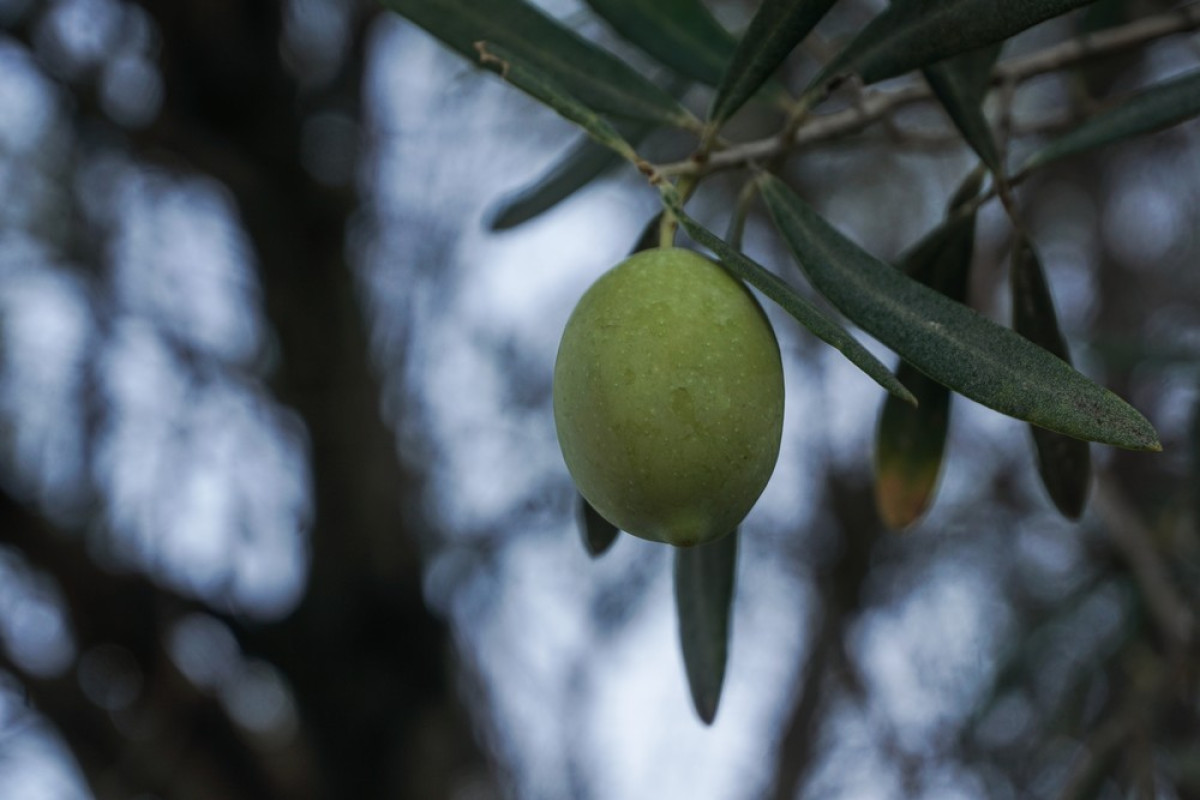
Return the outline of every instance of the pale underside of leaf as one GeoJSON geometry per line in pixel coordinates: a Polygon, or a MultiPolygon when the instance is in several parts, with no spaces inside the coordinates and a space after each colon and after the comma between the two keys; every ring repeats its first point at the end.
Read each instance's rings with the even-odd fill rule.
{"type": "Polygon", "coordinates": [[[1096,115],[1035,153],[1025,167],[1025,171],[1068,157],[1172,126],[1200,114],[1200,70],[1195,70],[1179,77],[1148,88],[1125,100],[1121,105],[1096,115]]]}
{"type": "Polygon", "coordinates": [[[774,222],[815,287],[847,317],[926,374],[963,395],[1000,412],[1070,436],[1137,450],[1161,450],[1155,430],[1139,412],[1059,359],[1018,334],[933,291],[865,252],[836,230],[775,177],[763,176],[760,181],[764,198],[774,222]]]}
{"type": "Polygon", "coordinates": [[[717,541],[675,550],[674,583],[681,645],[690,691],[696,711],[705,724],[711,724],[715,717],[725,676],[728,650],[731,609],[734,596],[738,535],[735,531],[717,541]]]}
{"type": "Polygon", "coordinates": [[[720,82],[709,113],[709,120],[718,125],[731,117],[745,102],[751,98],[823,17],[835,0],[764,0],[741,39],[720,82]]]}
{"type": "Polygon", "coordinates": [[[705,228],[684,212],[677,193],[671,186],[665,184],[659,187],[665,205],[692,239],[713,252],[728,271],[778,304],[812,333],[836,349],[890,393],[909,403],[915,402],[912,395],[889,369],[840,325],[831,319],[782,280],[705,228]]]}
{"type": "Polygon", "coordinates": [[[383,0],[383,4],[412,21],[471,61],[476,61],[475,43],[481,41],[494,43],[548,76],[581,102],[600,113],[682,127],[694,127],[699,123],[671,95],[649,81],[630,66],[544,14],[523,0],[383,0]]]}

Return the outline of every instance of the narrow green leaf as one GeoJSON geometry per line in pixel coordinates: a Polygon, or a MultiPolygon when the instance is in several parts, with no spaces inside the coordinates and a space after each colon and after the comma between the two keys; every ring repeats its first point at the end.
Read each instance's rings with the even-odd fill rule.
{"type": "Polygon", "coordinates": [[[933,64],[947,58],[1005,40],[1039,23],[1088,4],[1091,0],[923,0],[896,0],[865,27],[814,80],[811,88],[823,85],[836,77],[855,72],[867,85],[933,64]]]}
{"type": "MultiPolygon", "coordinates": [[[[502,201],[492,215],[490,226],[491,230],[504,230],[523,224],[556,206],[623,161],[617,153],[588,137],[580,141],[542,176],[502,201]]],[[[629,126],[622,135],[635,148],[653,129],[652,125],[639,124],[629,126]]]]}
{"type": "Polygon", "coordinates": [[[1118,106],[1092,117],[1073,130],[1055,140],[1034,154],[1024,167],[1023,173],[1058,160],[1171,126],[1200,114],[1200,70],[1194,70],[1179,77],[1148,88],[1134,95],[1118,106]]]}
{"type": "MultiPolygon", "coordinates": [[[[1039,257],[1029,241],[1021,236],[1014,249],[1011,276],[1013,328],[1021,335],[1067,362],[1071,363],[1068,347],[1059,327],[1053,301],[1039,257]]],[[[1091,476],[1090,449],[1087,442],[1036,427],[1032,427],[1040,477],[1052,500],[1065,518],[1076,519],[1081,515],[1085,504],[1091,476]]]]}
{"type": "Polygon", "coordinates": [[[738,532],[734,532],[717,541],[675,550],[674,583],[681,644],[687,677],[695,709],[705,724],[711,724],[715,717],[722,689],[726,669],[737,556],[738,532]]]}
{"type": "Polygon", "coordinates": [[[1156,432],[1147,420],[1119,397],[1081,375],[1069,365],[1023,337],[946,298],[871,256],[838,232],[775,177],[762,176],[762,192],[772,218],[815,287],[853,321],[934,380],[997,411],[1071,436],[1136,450],[1161,450],[1156,432]]]}
{"type": "Polygon", "coordinates": [[[382,0],[384,5],[415,23],[471,61],[476,61],[475,43],[486,40],[505,49],[536,70],[545,74],[588,107],[613,116],[691,128],[699,125],[695,118],[667,92],[656,86],[627,64],[541,12],[523,0],[382,0]]]}
{"type": "Polygon", "coordinates": [[[557,112],[563,117],[584,129],[592,139],[635,164],[642,163],[633,148],[610,123],[568,93],[563,87],[537,68],[507,49],[493,43],[480,41],[476,45],[481,65],[493,70],[507,81],[557,112]]]}
{"type": "Polygon", "coordinates": [[[709,113],[709,119],[718,126],[729,118],[751,98],[795,48],[826,14],[835,0],[764,0],[741,39],[720,82],[709,113]]]}
{"type": "Polygon", "coordinates": [[[586,0],[589,6],[622,36],[662,63],[682,75],[712,86],[717,85],[736,46],[737,40],[711,13],[702,0],[586,0]]]}
{"type": "MultiPolygon", "coordinates": [[[[926,376],[906,361],[901,361],[897,376],[916,396],[919,404],[915,407],[886,397],[877,428],[875,455],[875,495],[880,517],[889,528],[899,529],[909,526],[923,514],[931,502],[940,476],[951,408],[951,393],[948,388],[926,376]]],[[[974,246],[975,214],[964,217],[954,217],[925,238],[902,262],[902,269],[911,277],[956,302],[965,302],[974,246]]]]}
{"type": "Polygon", "coordinates": [[[999,153],[992,130],[983,112],[983,104],[991,82],[991,72],[1002,46],[999,42],[928,66],[924,70],[925,77],[935,95],[969,145],[993,173],[1001,174],[1003,170],[999,153]]]}
{"type": "Polygon", "coordinates": [[[673,187],[665,183],[659,186],[664,204],[676,218],[692,239],[712,251],[729,272],[757,289],[780,306],[816,336],[839,351],[887,391],[907,402],[916,402],[912,395],[890,370],[844,329],[778,277],[722,240],[686,214],[673,187]]]}
{"type": "Polygon", "coordinates": [[[619,530],[604,518],[580,495],[578,499],[580,523],[580,530],[585,548],[590,556],[594,558],[601,556],[611,547],[618,537],[619,530]]]}

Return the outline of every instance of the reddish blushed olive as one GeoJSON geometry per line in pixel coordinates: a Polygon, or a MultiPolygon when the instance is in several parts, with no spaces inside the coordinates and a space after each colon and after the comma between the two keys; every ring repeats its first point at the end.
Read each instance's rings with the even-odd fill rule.
{"type": "Polygon", "coordinates": [[[566,325],[556,360],[553,395],[556,427],[566,465],[584,498],[608,521],[632,535],[681,547],[715,540],[734,530],[754,505],[772,474],[780,445],[784,403],[783,377],[779,348],[769,321],[750,292],[717,264],[691,251],[673,248],[638,252],[602,276],[582,297],[566,325]]]}

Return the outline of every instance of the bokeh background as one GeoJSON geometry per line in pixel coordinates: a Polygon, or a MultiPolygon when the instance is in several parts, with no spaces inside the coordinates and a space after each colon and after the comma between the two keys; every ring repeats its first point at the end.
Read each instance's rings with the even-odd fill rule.
{"type": "MultiPolygon", "coordinates": [[[[955,798],[1200,796],[1194,611],[1200,579],[1200,402],[1200,128],[1194,122],[1046,170],[1020,188],[1021,212],[1044,259],[1077,365],[1144,411],[1161,432],[1162,455],[1092,448],[1099,474],[1081,522],[1060,519],[1038,483],[1027,428],[958,398],[937,504],[911,532],[883,532],[873,509],[870,462],[879,388],[771,306],[786,363],[788,401],[781,463],[743,531],[730,665],[717,723],[705,728],[692,713],[677,642],[667,548],[624,536],[598,561],[580,546],[575,495],[555,445],[549,388],[558,334],[581,291],[630,249],[657,202],[640,176],[618,170],[532,222],[507,232],[488,229],[498,200],[547,171],[579,138],[568,125],[394,15],[352,0],[0,0],[0,797],[17,800],[222,798],[955,798]]],[[[795,156],[788,176],[836,224],[877,255],[892,260],[930,228],[973,161],[936,108],[916,106],[891,122],[795,156]]],[[[1014,152],[1120,94],[1198,66],[1200,38],[1188,33],[1022,85],[1013,107],[1014,152]]],[[[993,203],[981,216],[971,300],[1003,320],[1012,226],[993,203]]],[[[1106,1],[1011,41],[1005,55],[1032,51],[1085,30],[1165,11],[1172,3],[1106,1]]],[[[826,47],[861,26],[883,3],[844,0],[787,69],[809,75],[826,47]]],[[[637,56],[575,1],[538,4],[623,55],[637,56]]],[[[799,286],[798,275],[757,214],[746,232],[747,250],[799,286]]],[[[706,183],[695,212],[722,231],[737,175],[706,183]]],[[[651,155],[682,157],[688,143],[661,136],[646,143],[651,155]]],[[[746,21],[752,3],[711,3],[731,27],[746,21]]],[[[747,116],[740,133],[764,136],[768,121],[747,116]]]]}

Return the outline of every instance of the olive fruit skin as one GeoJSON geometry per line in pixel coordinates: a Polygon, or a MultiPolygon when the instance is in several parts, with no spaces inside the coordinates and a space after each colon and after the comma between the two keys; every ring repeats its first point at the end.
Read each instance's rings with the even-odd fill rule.
{"type": "Polygon", "coordinates": [[[751,509],[768,482],[777,460],[782,432],[784,389],[780,352],[773,330],[757,301],[741,283],[715,263],[687,249],[669,248],[638,252],[599,278],[580,300],[566,325],[555,364],[553,402],[559,443],[569,471],[584,498],[615,527],[643,538],[684,547],[712,541],[732,532],[751,509]]]}

